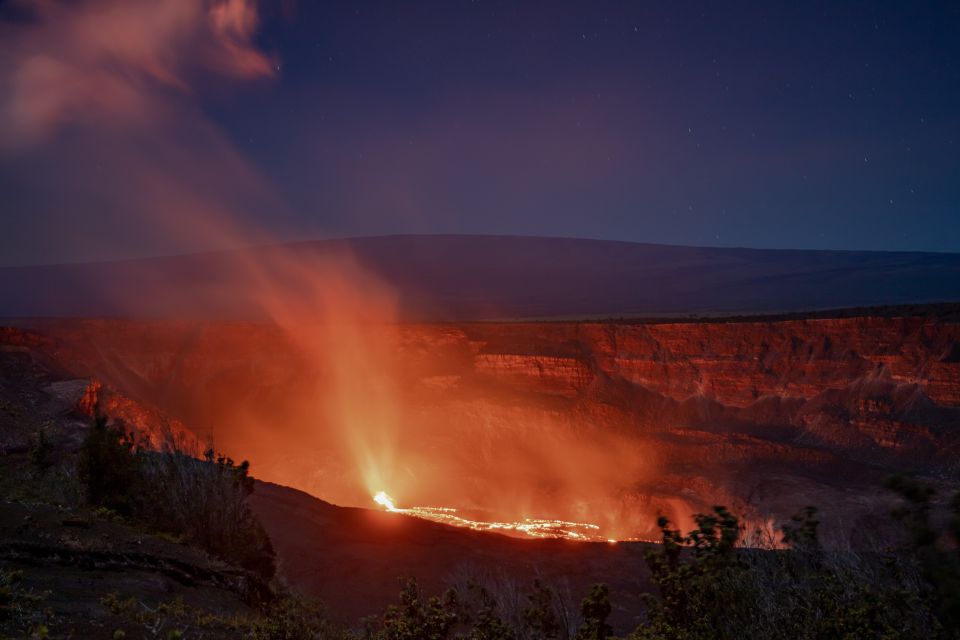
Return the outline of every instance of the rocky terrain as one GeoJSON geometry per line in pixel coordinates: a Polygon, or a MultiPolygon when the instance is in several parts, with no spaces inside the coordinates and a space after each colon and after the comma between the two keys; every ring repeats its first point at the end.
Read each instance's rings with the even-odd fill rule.
{"type": "Polygon", "coordinates": [[[219,561],[198,550],[85,507],[76,478],[74,458],[90,422],[86,416],[89,380],[70,379],[37,349],[45,341],[36,335],[5,331],[0,346],[0,597],[0,637],[100,638],[165,636],[177,629],[202,629],[203,638],[235,637],[227,624],[209,620],[201,627],[196,612],[216,611],[226,619],[251,615],[267,586],[249,573],[219,561]],[[45,441],[40,465],[37,439],[42,432],[45,441]]]}
{"type": "MultiPolygon", "coordinates": [[[[191,638],[247,638],[244,621],[256,618],[260,606],[271,597],[268,586],[256,575],[225,563],[174,538],[86,506],[76,476],[74,457],[90,425],[91,401],[126,410],[124,418],[159,447],[170,443],[169,423],[155,433],[156,410],[133,411],[137,403],[93,381],[69,377],[69,372],[48,357],[51,339],[35,333],[9,329],[0,332],[0,592],[0,637],[27,637],[41,629],[52,638],[167,637],[178,630],[191,638]],[[42,432],[48,440],[47,460],[42,468],[36,464],[37,434],[42,432]]],[[[475,580],[524,591],[535,577],[557,587],[558,595],[573,612],[590,584],[607,580],[618,599],[612,620],[623,630],[637,623],[638,594],[647,576],[641,544],[589,544],[552,540],[520,540],[427,522],[399,514],[339,507],[299,491],[271,483],[257,482],[250,503],[265,525],[277,551],[281,578],[272,588],[283,592],[287,584],[321,600],[336,619],[355,627],[363,616],[376,616],[397,599],[402,579],[416,576],[427,593],[439,593],[449,586],[475,580]]]]}
{"type": "Polygon", "coordinates": [[[463,586],[470,580],[522,592],[535,578],[554,586],[573,611],[593,583],[605,582],[614,594],[616,608],[613,618],[618,627],[629,628],[637,623],[641,609],[639,594],[648,584],[649,572],[644,561],[644,543],[587,543],[553,539],[541,540],[520,539],[428,522],[407,516],[366,509],[337,507],[296,490],[261,482],[251,498],[254,510],[265,524],[280,558],[280,571],[286,580],[306,593],[319,597],[344,622],[378,613],[395,600],[402,577],[415,576],[428,593],[439,593],[454,584],[463,586]]]}
{"type": "MultiPolygon", "coordinates": [[[[658,513],[687,526],[693,513],[724,503],[746,516],[752,532],[763,536],[805,504],[818,504],[833,542],[846,545],[847,533],[885,510],[881,480],[890,473],[917,472],[938,483],[955,483],[960,422],[960,327],[944,307],[938,313],[724,322],[411,324],[396,327],[395,352],[383,365],[398,385],[393,394],[394,466],[416,467],[417,479],[393,479],[405,503],[454,507],[491,518],[550,517],[597,523],[610,538],[651,537],[658,513]]],[[[109,391],[113,407],[138,406],[143,423],[156,424],[158,413],[169,417],[167,423],[251,460],[260,477],[345,505],[373,506],[342,435],[314,406],[325,376],[283,332],[262,324],[90,321],[34,321],[44,343],[37,350],[76,377],[98,380],[109,391]]]]}
{"type": "MultiPolygon", "coordinates": [[[[960,330],[954,306],[808,318],[755,318],[709,321],[412,324],[396,326],[383,365],[397,383],[393,393],[379,396],[393,403],[396,487],[409,503],[452,507],[479,519],[550,517],[597,523],[605,537],[654,538],[653,519],[663,513],[686,529],[693,514],[724,503],[746,518],[748,542],[777,544],[776,527],[804,505],[819,506],[824,540],[837,547],[859,544],[850,534],[863,526],[883,532],[892,501],[880,483],[891,473],[913,473],[942,488],[958,486],[957,445],[960,426],[960,330]]],[[[156,448],[172,442],[195,448],[210,442],[251,463],[259,481],[251,502],[276,547],[281,577],[292,585],[325,600],[345,621],[376,613],[396,597],[398,576],[416,574],[431,592],[474,576],[520,585],[538,576],[566,586],[574,602],[590,582],[607,581],[613,589],[617,627],[629,628],[638,613],[635,597],[646,579],[642,543],[587,543],[509,538],[368,509],[347,508],[329,503],[374,507],[343,433],[337,430],[315,406],[330,373],[304,353],[295,338],[272,326],[243,323],[136,322],[113,320],[24,320],[1,331],[4,524],[0,532],[4,568],[23,569],[28,592],[47,594],[50,615],[77,625],[95,613],[100,631],[125,621],[103,598],[128,591],[153,608],[173,598],[239,615],[249,610],[241,573],[167,540],[71,507],[70,482],[43,480],[44,497],[32,494],[29,435],[44,425],[55,437],[59,456],[76,449],[96,405],[140,430],[156,448]]]]}

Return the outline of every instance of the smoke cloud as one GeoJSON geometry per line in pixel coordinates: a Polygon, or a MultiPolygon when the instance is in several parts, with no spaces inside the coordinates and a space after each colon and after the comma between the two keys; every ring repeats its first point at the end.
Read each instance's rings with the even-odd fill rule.
{"type": "MultiPolygon", "coordinates": [[[[284,215],[284,206],[268,182],[221,129],[201,111],[196,97],[210,78],[242,83],[268,80],[277,72],[278,60],[256,46],[255,36],[260,19],[255,0],[88,0],[74,3],[36,0],[17,4],[22,20],[5,23],[0,55],[0,151],[10,170],[58,181],[58,192],[67,194],[52,214],[49,242],[62,245],[67,256],[76,244],[119,252],[102,229],[127,229],[118,236],[144,238],[143,245],[119,250],[142,255],[276,244],[281,238],[263,226],[284,215]],[[70,193],[93,191],[102,204],[95,224],[71,214],[70,193]]],[[[225,265],[227,272],[217,291],[183,290],[171,282],[158,314],[166,318],[190,318],[226,295],[252,315],[281,327],[304,366],[303,385],[281,400],[277,412],[298,417],[275,423],[258,416],[233,413],[229,429],[218,440],[239,457],[266,458],[293,441],[301,444],[300,452],[323,450],[346,465],[358,492],[351,499],[365,503],[368,489],[384,483],[392,471],[398,423],[394,379],[396,305],[393,292],[345,253],[312,253],[265,248],[237,251],[225,265]]],[[[126,378],[137,366],[129,361],[109,381],[122,388],[132,386],[126,378]]],[[[110,301],[121,315],[138,293],[134,282],[125,299],[110,301]]]]}
{"type": "Polygon", "coordinates": [[[201,93],[270,80],[277,72],[277,60],[253,41],[260,18],[254,0],[88,0],[77,2],[22,0],[14,5],[20,19],[0,21],[0,167],[14,185],[8,205],[7,237],[3,247],[9,261],[30,261],[21,247],[36,244],[29,220],[39,217],[49,221],[42,248],[65,262],[94,258],[107,252],[112,257],[155,255],[231,247],[268,239],[257,214],[267,210],[282,218],[285,208],[275,191],[229,136],[203,112],[198,99],[201,93]],[[116,246],[116,238],[123,238],[127,246],[116,246]]]}
{"type": "MultiPolygon", "coordinates": [[[[234,375],[248,381],[245,388],[225,374],[184,390],[196,397],[164,399],[173,406],[201,405],[217,427],[217,442],[238,458],[249,457],[256,473],[350,504],[370,506],[373,493],[388,489],[406,504],[437,501],[509,518],[552,516],[597,520],[610,531],[615,523],[597,519],[616,507],[621,473],[631,480],[649,473],[650,457],[628,454],[620,439],[521,411],[515,418],[497,413],[495,399],[475,388],[459,392],[480,398],[474,410],[468,401],[461,425],[446,422],[450,416],[410,410],[404,384],[395,292],[348,255],[265,247],[232,253],[221,290],[184,292],[172,287],[163,317],[193,317],[193,311],[224,295],[243,299],[257,318],[280,327],[294,355],[288,372],[258,365],[257,354],[246,352],[234,375]]],[[[116,257],[112,230],[125,229],[142,244],[124,248],[131,256],[271,244],[283,239],[262,227],[284,215],[284,204],[258,169],[202,110],[195,98],[211,77],[241,83],[270,80],[278,62],[255,44],[259,9],[253,0],[92,0],[70,3],[37,0],[18,4],[25,18],[5,26],[0,50],[0,151],[7,170],[35,176],[38,190],[50,179],[60,186],[48,240],[70,257],[108,246],[116,257]],[[71,194],[92,192],[103,205],[96,224],[74,212],[71,194]]],[[[127,354],[131,360],[113,368],[112,385],[139,388],[123,379],[143,366],[127,354]]],[[[139,293],[134,282],[126,294],[132,301],[139,293]]],[[[188,424],[200,433],[208,424],[188,424]]],[[[190,375],[187,366],[173,375],[190,375]]]]}
{"type": "Polygon", "coordinates": [[[71,3],[31,0],[18,3],[27,20],[6,26],[3,41],[3,133],[7,144],[24,145],[45,141],[65,126],[76,123],[112,128],[152,126],[166,118],[172,93],[189,95],[194,90],[198,68],[238,79],[254,79],[272,76],[275,62],[253,44],[252,38],[258,24],[257,7],[251,0],[93,0],[71,3]]]}

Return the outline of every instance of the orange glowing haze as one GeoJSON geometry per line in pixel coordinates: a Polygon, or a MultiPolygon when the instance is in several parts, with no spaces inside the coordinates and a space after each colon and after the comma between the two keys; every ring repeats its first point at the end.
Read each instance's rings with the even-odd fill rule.
{"type": "MultiPolygon", "coordinates": [[[[385,284],[360,267],[349,254],[318,256],[279,252],[257,252],[244,263],[243,288],[264,316],[282,329],[304,367],[282,395],[284,404],[274,421],[264,422],[263,412],[251,417],[230,410],[231,428],[216,431],[217,443],[250,458],[261,476],[307,490],[339,504],[369,507],[373,501],[390,510],[455,525],[522,535],[596,539],[621,538],[635,534],[633,519],[652,516],[624,499],[632,483],[648,478],[654,462],[652,452],[638,456],[637,444],[583,425],[562,424],[552,412],[503,414],[490,392],[479,389],[446,389],[447,399],[467,406],[467,417],[457,423],[418,402],[418,389],[404,379],[410,363],[400,362],[402,336],[397,322],[395,294],[385,284]]],[[[421,360],[430,361],[430,353],[420,353],[421,360]]]]}
{"type": "MultiPolygon", "coordinates": [[[[253,315],[282,329],[299,365],[283,373],[249,363],[248,375],[259,376],[264,397],[238,397],[207,390],[200,401],[211,423],[187,425],[236,458],[249,458],[257,476],[304,489],[339,504],[371,507],[373,497],[386,508],[450,523],[523,534],[597,538],[628,537],[636,520],[649,520],[652,514],[632,501],[631,485],[655,473],[654,451],[639,452],[618,435],[562,421],[552,412],[515,412],[480,388],[460,390],[458,420],[424,408],[404,374],[395,292],[345,253],[320,255],[292,250],[243,252],[230,286],[204,293],[202,301],[175,290],[168,299],[152,301],[164,316],[190,317],[200,302],[208,309],[219,299],[244,300],[253,315]]],[[[29,154],[69,126],[85,156],[63,159],[84,189],[99,190],[107,210],[119,213],[116,224],[140,229],[139,237],[158,240],[160,244],[130,251],[183,252],[197,249],[265,245],[286,240],[251,222],[250,209],[269,210],[282,220],[285,207],[264,178],[192,101],[202,72],[242,81],[270,79],[277,61],[252,43],[259,17],[253,0],[94,0],[82,3],[26,2],[36,10],[36,24],[0,42],[4,87],[0,142],[12,152],[29,154]],[[95,166],[112,176],[109,187],[85,172],[95,166]]],[[[65,221],[62,241],[70,248],[81,221],[65,221]]],[[[430,361],[427,350],[417,357],[430,361]]]]}
{"type": "MultiPolygon", "coordinates": [[[[226,368],[237,371],[201,390],[190,390],[189,397],[167,397],[166,402],[194,421],[187,426],[233,457],[250,459],[257,477],[302,489],[340,505],[385,509],[457,526],[524,536],[599,540],[631,538],[654,520],[655,509],[638,501],[636,485],[650,479],[656,466],[655,451],[588,419],[538,407],[519,408],[480,383],[447,384],[443,376],[424,377],[417,372],[445,370],[429,344],[410,344],[410,340],[443,340],[442,331],[398,323],[396,293],[345,253],[297,251],[288,248],[241,252],[225,292],[243,299],[252,313],[283,336],[282,341],[264,340],[253,324],[240,333],[252,343],[226,368]]],[[[187,312],[208,303],[187,296],[165,302],[187,312]]],[[[123,386],[122,373],[143,367],[133,360],[115,369],[113,383],[123,386]]],[[[198,331],[216,332],[216,326],[198,331]]]]}

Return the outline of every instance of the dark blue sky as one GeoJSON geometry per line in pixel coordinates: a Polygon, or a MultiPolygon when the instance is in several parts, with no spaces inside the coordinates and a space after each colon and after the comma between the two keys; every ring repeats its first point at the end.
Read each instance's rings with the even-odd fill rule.
{"type": "MultiPolygon", "coordinates": [[[[445,0],[441,2],[302,2],[280,8],[262,5],[251,45],[270,57],[273,76],[241,82],[215,74],[184,71],[192,90],[170,102],[204,122],[270,193],[263,201],[244,197],[245,212],[285,239],[393,233],[495,233],[572,236],[714,246],[960,251],[960,2],[621,2],[537,3],[445,0]]],[[[100,145],[103,138],[66,127],[27,151],[8,151],[0,162],[0,186],[7,194],[19,261],[40,261],[61,250],[37,240],[44,219],[63,222],[64,201],[95,228],[117,229],[118,255],[137,253],[122,238],[139,234],[137,222],[115,223],[122,214],[103,210],[130,206],[109,191],[53,175],[38,185],[37,172],[57,173],[52,157],[100,145]]],[[[176,127],[164,139],[189,149],[190,128],[176,127]]]]}

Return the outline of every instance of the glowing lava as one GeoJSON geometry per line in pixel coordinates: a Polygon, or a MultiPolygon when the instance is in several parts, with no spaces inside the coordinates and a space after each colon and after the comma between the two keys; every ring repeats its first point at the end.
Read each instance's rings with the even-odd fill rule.
{"type": "Polygon", "coordinates": [[[481,521],[468,519],[457,515],[457,509],[445,507],[421,507],[397,508],[391,496],[384,491],[379,491],[373,497],[373,501],[390,512],[400,513],[444,524],[468,528],[479,531],[496,531],[519,536],[539,538],[559,538],[583,541],[613,541],[599,534],[599,526],[594,524],[573,522],[560,520],[526,518],[522,521],[512,522],[481,521]]]}
{"type": "Polygon", "coordinates": [[[398,511],[392,498],[384,491],[379,491],[373,498],[374,502],[384,507],[388,511],[398,511]]]}

